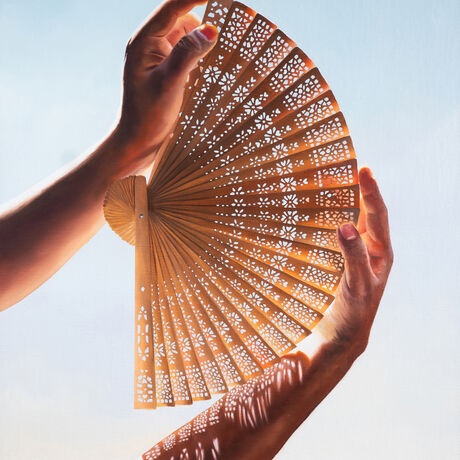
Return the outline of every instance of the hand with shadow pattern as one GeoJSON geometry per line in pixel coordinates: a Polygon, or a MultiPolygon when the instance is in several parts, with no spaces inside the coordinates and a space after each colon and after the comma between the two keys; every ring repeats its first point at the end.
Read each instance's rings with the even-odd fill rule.
{"type": "Polygon", "coordinates": [[[344,376],[354,362],[366,349],[371,328],[392,266],[393,256],[390,238],[387,210],[376,182],[368,168],[361,168],[359,175],[362,197],[362,208],[357,228],[352,224],[344,224],[337,232],[338,241],[345,259],[345,272],[338,289],[335,301],[313,332],[321,339],[320,344],[310,358],[300,352],[286,355],[261,376],[233,389],[201,414],[156,445],[142,456],[142,460],[204,460],[210,459],[267,460],[273,458],[292,434],[344,376]]]}

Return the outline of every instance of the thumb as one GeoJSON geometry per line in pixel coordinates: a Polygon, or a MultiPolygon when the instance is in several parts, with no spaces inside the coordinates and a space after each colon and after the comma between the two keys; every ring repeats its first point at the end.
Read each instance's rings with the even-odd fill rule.
{"type": "Polygon", "coordinates": [[[345,260],[345,276],[347,284],[352,294],[359,294],[367,288],[373,277],[373,272],[370,263],[367,247],[353,224],[349,223],[342,226],[338,229],[338,241],[345,260]]]}
{"type": "Polygon", "coordinates": [[[172,50],[169,56],[163,63],[168,78],[175,79],[186,79],[191,70],[197,65],[199,60],[211,50],[215,43],[218,35],[217,29],[212,25],[204,24],[181,38],[172,50]]]}

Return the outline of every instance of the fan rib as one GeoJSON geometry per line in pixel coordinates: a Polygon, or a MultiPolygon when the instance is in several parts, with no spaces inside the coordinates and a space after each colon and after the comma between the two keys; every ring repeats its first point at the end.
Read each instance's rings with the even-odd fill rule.
{"type": "MultiPolygon", "coordinates": [[[[209,140],[207,146],[202,145],[210,136],[203,136],[194,151],[190,152],[189,147],[183,153],[189,155],[181,162],[181,169],[174,179],[168,180],[168,187],[175,187],[185,180],[195,178],[198,173],[206,174],[216,163],[221,164],[221,158],[218,156],[204,164],[202,157],[203,152],[210,148],[217,151],[224,149],[231,150],[241,134],[246,132],[255,134],[244,140],[244,144],[238,141],[238,146],[254,143],[266,135],[267,131],[275,129],[280,132],[293,133],[293,129],[301,130],[313,115],[317,117],[314,121],[310,121],[310,125],[324,118],[324,114],[337,113],[339,109],[336,100],[316,68],[309,71],[296,81],[284,91],[276,96],[273,100],[269,97],[263,103],[259,102],[254,111],[248,108],[249,102],[243,103],[224,122],[227,127],[223,129],[216,128],[212,133],[217,136],[218,142],[213,144],[209,140]],[[310,98],[305,99],[303,92],[299,90],[308,78],[318,87],[317,92],[313,92],[310,98]],[[233,144],[229,146],[223,145],[221,140],[225,134],[225,139],[232,139],[233,144]],[[321,105],[325,105],[329,112],[325,112],[321,105]],[[320,111],[314,111],[314,107],[321,107],[320,111]],[[292,99],[297,93],[298,102],[292,99]],[[289,107],[292,111],[296,107],[292,112],[287,111],[289,107]]],[[[248,101],[260,101],[260,97],[252,96],[248,101]]]]}
{"type": "MultiPolygon", "coordinates": [[[[333,137],[326,140],[334,140],[338,137],[342,137],[348,134],[348,130],[345,124],[342,114],[339,112],[329,116],[322,120],[312,125],[304,131],[299,130],[285,137],[281,137],[275,142],[274,147],[285,142],[292,142],[307,141],[311,145],[304,145],[308,148],[314,147],[319,144],[316,139],[322,141],[321,136],[333,137]],[[334,135],[334,129],[337,135],[334,135]]],[[[247,140],[231,150],[223,150],[221,154],[214,151],[215,157],[221,158],[222,155],[239,157],[252,155],[253,151],[256,151],[256,144],[247,140]],[[245,147],[250,148],[245,152],[245,147]]],[[[185,183],[182,187],[157,189],[156,194],[163,197],[185,191],[186,189],[189,193],[194,190],[185,183]]],[[[217,183],[228,181],[227,176],[221,176],[213,182],[207,182],[201,185],[200,189],[206,189],[215,188],[217,183]]],[[[268,139],[265,144],[269,144],[268,139]]],[[[259,145],[260,148],[264,145],[259,145]]],[[[353,159],[347,161],[353,161],[353,159]]]]}
{"type": "Polygon", "coordinates": [[[274,304],[279,306],[283,310],[287,312],[290,316],[310,331],[322,316],[321,312],[332,302],[333,297],[329,295],[324,296],[325,293],[317,290],[315,297],[313,300],[312,305],[306,304],[304,298],[302,301],[295,299],[288,293],[276,286],[272,285],[270,289],[271,292],[267,291],[263,278],[256,274],[247,272],[253,285],[258,284],[262,286],[260,292],[274,304]],[[323,302],[318,302],[318,293],[323,296],[323,302]]]}
{"type": "MultiPolygon", "coordinates": [[[[199,245],[191,233],[187,232],[185,228],[179,228],[176,224],[174,227],[175,233],[179,232],[187,238],[191,247],[197,247],[198,251],[195,250],[196,257],[200,252],[204,253],[197,257],[197,262],[204,275],[208,278],[210,282],[206,290],[210,289],[210,293],[211,297],[222,297],[224,300],[224,308],[231,313],[225,315],[232,323],[234,312],[239,317],[238,324],[233,324],[236,330],[241,330],[241,338],[253,352],[258,360],[262,358],[265,360],[259,363],[264,367],[278,359],[277,354],[272,355],[272,350],[264,338],[260,336],[261,332],[258,326],[258,322],[263,325],[273,328],[263,316],[254,311],[251,313],[256,316],[255,320],[249,316],[247,311],[241,312],[233,303],[235,302],[229,302],[228,295],[234,290],[229,284],[225,276],[221,274],[220,278],[216,276],[209,278],[208,273],[212,271],[214,260],[200,249],[199,245]],[[249,331],[252,337],[251,341],[245,340],[245,334],[249,331]]],[[[294,344],[287,339],[277,328],[271,330],[275,332],[276,336],[286,343],[287,348],[292,348],[294,344]]]]}
{"type": "MultiPolygon", "coordinates": [[[[308,304],[304,305],[308,308],[311,308],[315,310],[320,313],[324,311],[327,306],[328,305],[332,302],[333,298],[334,297],[317,288],[313,286],[310,286],[309,289],[313,290],[316,294],[320,295],[324,295],[324,299],[326,303],[322,302],[319,305],[316,301],[311,304],[312,305],[308,304]]],[[[188,222],[187,221],[176,215],[175,218],[183,220],[184,222],[188,222]]],[[[290,294],[286,292],[281,289],[280,288],[280,292],[284,292],[285,296],[290,294]]],[[[262,278],[258,277],[258,278],[262,283],[263,279],[262,278]]],[[[189,216],[188,219],[192,219],[189,216]]]]}
{"type": "MultiPolygon", "coordinates": [[[[299,282],[297,286],[297,290],[301,292],[298,293],[306,297],[307,293],[314,294],[315,298],[318,296],[323,298],[329,300],[329,304],[334,298],[324,290],[317,287],[304,282],[299,282]],[[303,287],[303,292],[302,290],[303,287]]],[[[315,301],[311,300],[311,304],[312,306],[317,304],[316,299],[315,301]]],[[[287,276],[285,281],[288,282],[292,277],[287,276]]],[[[280,286],[280,290],[281,289],[286,292],[285,290],[285,286],[280,286]]],[[[306,302],[310,305],[309,301],[306,302]]],[[[299,300],[303,300],[300,297],[299,300]]],[[[321,305],[325,305],[322,302],[321,305]]],[[[238,266],[240,265],[238,262],[238,266]]],[[[324,310],[319,310],[322,311],[324,310]]]]}
{"type": "MultiPolygon", "coordinates": [[[[135,330],[136,338],[134,346],[135,356],[135,373],[136,379],[134,385],[134,408],[155,408],[157,403],[156,399],[154,365],[154,357],[152,327],[152,313],[150,307],[149,281],[152,270],[151,258],[149,252],[144,250],[149,246],[149,230],[147,220],[148,205],[146,181],[144,177],[135,177],[118,185],[120,191],[126,186],[134,192],[132,196],[136,198],[132,202],[135,213],[135,228],[137,244],[135,250],[135,275],[136,279],[135,286],[135,330]]],[[[130,195],[125,194],[125,198],[130,195]]]]}
{"type": "MultiPolygon", "coordinates": [[[[242,75],[238,80],[238,87],[245,88],[249,88],[249,92],[256,91],[259,84],[265,77],[269,78],[274,75],[278,69],[278,65],[282,64],[287,56],[292,56],[288,53],[292,51],[295,44],[280,31],[275,31],[267,43],[262,49],[254,61],[249,63],[242,75]],[[269,57],[273,58],[270,61],[269,57]]],[[[162,171],[161,175],[164,183],[169,179],[169,173],[172,167],[176,167],[181,163],[176,156],[174,162],[171,162],[170,167],[162,171]]],[[[180,142],[176,138],[176,142],[170,145],[176,145],[176,151],[181,146],[181,152],[184,152],[184,144],[180,142]]],[[[251,94],[244,96],[242,105],[250,99],[251,94]]],[[[199,131],[195,130],[191,133],[192,138],[197,135],[199,131]]],[[[186,117],[186,112],[182,112],[181,118],[186,117]]],[[[233,108],[237,108],[236,104],[233,108]]],[[[190,124],[187,120],[186,124],[190,124]]],[[[187,144],[189,142],[187,137],[187,144]]]]}
{"type": "MultiPolygon", "coordinates": [[[[347,160],[321,167],[315,168],[305,171],[290,171],[289,168],[278,174],[274,174],[270,177],[250,178],[243,182],[230,181],[230,183],[224,182],[229,180],[228,176],[216,180],[205,188],[206,184],[201,184],[200,188],[189,188],[187,192],[180,191],[169,194],[158,194],[153,198],[153,202],[160,204],[170,201],[198,199],[203,196],[209,199],[222,200],[231,197],[235,199],[247,196],[251,197],[263,195],[273,199],[273,195],[281,194],[300,193],[314,197],[315,201],[319,203],[325,199],[324,195],[330,193],[330,189],[336,189],[335,197],[345,194],[339,191],[346,189],[355,191],[354,185],[356,185],[358,172],[356,158],[347,160]]],[[[348,200],[353,199],[349,196],[348,200]]]]}
{"type": "MultiPolygon", "coordinates": [[[[278,107],[274,107],[271,113],[265,107],[261,113],[256,114],[225,138],[232,137],[234,141],[219,142],[211,147],[217,152],[221,151],[226,152],[231,151],[236,148],[253,145],[263,146],[268,137],[276,136],[276,140],[281,140],[298,132],[325,118],[338,112],[338,106],[330,91],[327,91],[292,113],[286,116],[279,114],[283,114],[278,107]]],[[[192,156],[188,158],[189,163],[194,160],[188,168],[184,168],[181,172],[182,180],[185,173],[190,173],[190,179],[196,177],[200,167],[204,175],[209,170],[218,169],[222,162],[221,156],[217,155],[213,160],[207,162],[201,154],[195,161],[192,156]]],[[[178,185],[182,182],[176,178],[176,183],[171,183],[171,187],[178,185]]],[[[189,178],[185,176],[186,181],[189,178]]]]}
{"type": "Polygon", "coordinates": [[[156,275],[152,282],[151,294],[152,304],[153,330],[154,350],[156,391],[157,399],[157,405],[162,406],[173,406],[175,405],[168,362],[166,354],[163,331],[162,317],[160,309],[156,275]]]}
{"type": "Polygon", "coordinates": [[[333,267],[336,271],[341,273],[343,270],[343,258],[340,252],[326,248],[311,245],[303,243],[293,243],[285,239],[274,237],[267,237],[261,238],[259,234],[242,230],[239,231],[239,234],[233,233],[216,228],[216,231],[228,238],[234,238],[247,245],[251,244],[269,251],[275,255],[288,256],[298,261],[305,261],[323,268],[333,267]]]}
{"type": "MultiPolygon", "coordinates": [[[[260,193],[258,189],[262,184],[257,181],[249,193],[242,188],[232,186],[229,191],[222,188],[216,189],[214,196],[209,196],[209,192],[203,191],[191,193],[184,197],[156,198],[154,207],[158,210],[174,209],[180,206],[192,211],[195,209],[204,211],[209,210],[212,214],[233,213],[238,209],[247,208],[251,209],[257,208],[263,211],[295,210],[299,209],[305,211],[327,207],[340,209],[354,207],[359,203],[359,188],[356,184],[329,188],[300,188],[299,184],[311,182],[330,182],[330,178],[325,179],[324,168],[307,176],[299,173],[280,175],[271,180],[267,179],[263,183],[267,188],[266,193],[260,193]],[[275,185],[285,190],[280,191],[275,188],[275,185]]],[[[343,164],[336,165],[338,170],[342,169],[342,178],[333,179],[342,182],[352,182],[354,174],[353,168],[347,168],[348,162],[343,169],[343,164]],[[346,173],[349,177],[343,177],[346,173]]],[[[254,182],[247,181],[251,186],[254,182]]]]}
{"type": "MultiPolygon", "coordinates": [[[[217,111],[221,112],[228,108],[233,90],[236,89],[240,81],[252,59],[258,54],[260,47],[264,45],[266,40],[269,40],[268,47],[270,44],[270,37],[276,29],[275,25],[259,14],[257,14],[247,29],[243,38],[243,46],[231,55],[232,59],[228,59],[223,67],[222,74],[223,84],[219,81],[212,82],[205,98],[203,102],[195,108],[194,116],[198,119],[205,117],[212,120],[217,111]],[[221,84],[227,90],[222,96],[221,84]],[[262,32],[262,36],[256,36],[257,31],[262,32]]],[[[186,138],[190,134],[190,142],[187,149],[192,150],[198,141],[198,137],[194,137],[190,131],[192,129],[189,124],[181,137],[186,138]]],[[[213,124],[212,127],[216,128],[217,124],[213,124]]],[[[276,37],[271,40],[272,42],[276,37]]]]}
{"type": "MultiPolygon", "coordinates": [[[[200,236],[207,234],[208,238],[206,241],[202,239],[202,243],[213,247],[218,252],[232,260],[234,260],[226,254],[230,251],[235,251],[243,255],[243,251],[239,248],[245,248],[245,253],[247,257],[254,261],[258,260],[261,263],[271,267],[267,262],[262,259],[260,255],[252,255],[247,251],[250,251],[248,244],[241,243],[241,245],[231,245],[221,240],[217,239],[214,230],[210,231],[203,226],[197,226],[191,223],[190,222],[187,226],[188,228],[196,230],[200,236]]],[[[285,262],[291,262],[291,264],[301,265],[311,267],[322,272],[326,275],[336,276],[342,272],[342,266],[335,269],[329,265],[329,268],[323,268],[318,263],[299,261],[287,256],[289,259],[285,262]]],[[[290,275],[298,280],[303,280],[293,269],[290,270],[286,270],[286,273],[292,272],[290,275]]],[[[272,254],[277,252],[267,249],[267,254],[272,254]]],[[[279,270],[279,266],[275,269],[279,270]]]]}
{"type": "Polygon", "coordinates": [[[197,207],[192,213],[186,209],[175,209],[174,212],[185,217],[190,218],[195,217],[207,223],[219,222],[230,217],[240,228],[245,228],[245,223],[249,221],[269,224],[271,225],[281,222],[286,226],[292,226],[309,227],[325,229],[334,229],[347,222],[354,222],[358,216],[358,211],[354,208],[331,208],[313,209],[302,221],[298,214],[293,216],[280,215],[262,216],[258,214],[251,215],[249,214],[234,213],[228,217],[226,214],[215,215],[210,220],[210,214],[206,212],[202,212],[201,207],[197,207]]]}
{"type": "MultiPolygon", "coordinates": [[[[240,331],[240,325],[234,322],[232,324],[228,322],[227,315],[223,313],[222,308],[228,308],[239,315],[239,314],[232,305],[228,305],[219,301],[219,293],[217,288],[213,288],[212,280],[208,278],[203,262],[197,256],[182,240],[176,238],[177,247],[187,255],[187,259],[191,260],[192,266],[196,265],[199,271],[193,270],[191,273],[195,279],[195,288],[198,288],[201,293],[205,295],[207,302],[202,302],[211,320],[217,327],[218,332],[228,346],[233,358],[242,372],[246,379],[251,378],[261,373],[262,367],[257,359],[246,345],[240,331]],[[201,278],[208,281],[209,286],[199,280],[201,278]]],[[[246,330],[252,330],[248,323],[246,325],[246,330]]],[[[280,359],[275,355],[274,362],[280,359]]],[[[267,346],[267,351],[272,351],[267,346]]],[[[242,318],[246,324],[248,322],[242,318]]],[[[259,342],[263,341],[259,337],[259,342]]],[[[258,335],[254,332],[254,336],[258,335]]]]}
{"type": "MultiPolygon", "coordinates": [[[[281,93],[312,67],[312,64],[308,57],[299,49],[295,47],[269,75],[266,82],[262,86],[258,84],[236,109],[237,114],[232,118],[228,117],[221,125],[226,124],[231,126],[230,130],[226,129],[225,138],[230,141],[236,139],[236,133],[232,133],[232,129],[236,123],[244,123],[247,118],[246,114],[241,110],[250,103],[259,105],[263,106],[270,103],[277,95],[281,93]],[[297,64],[303,64],[303,67],[293,67],[293,61],[298,61],[297,64]],[[278,81],[280,76],[284,76],[285,82],[278,81]],[[229,118],[234,121],[228,121],[229,118]],[[263,101],[263,105],[259,100],[263,101]]],[[[182,148],[181,153],[169,169],[170,170],[165,172],[163,183],[171,182],[172,177],[175,173],[183,171],[183,163],[187,164],[194,156],[190,157],[188,148],[182,148]]],[[[193,136],[199,136],[201,128],[193,132],[193,136]]],[[[256,72],[256,73],[260,79],[260,72],[256,72]]],[[[217,129],[216,135],[221,132],[217,129]]],[[[216,149],[215,145],[211,146],[216,149]]]]}
{"type": "MultiPolygon", "coordinates": [[[[212,224],[218,228],[227,229],[250,230],[262,235],[275,237],[279,235],[284,239],[289,239],[290,241],[308,244],[319,247],[337,250],[338,246],[335,228],[322,228],[314,226],[291,224],[284,224],[272,221],[268,227],[266,219],[246,218],[244,222],[229,216],[216,216],[216,220],[212,224]]],[[[192,221],[200,225],[209,225],[209,221],[198,216],[189,214],[186,219],[182,216],[176,213],[176,217],[181,217],[185,222],[192,221]]]]}
{"type": "MultiPolygon", "coordinates": [[[[200,299],[192,291],[188,286],[196,286],[193,272],[190,272],[188,276],[184,274],[184,278],[179,280],[183,291],[189,303],[194,306],[192,309],[197,321],[201,328],[204,336],[215,356],[215,360],[217,369],[223,376],[226,384],[229,388],[242,383],[246,382],[246,378],[235,361],[232,355],[232,347],[224,341],[225,337],[220,335],[219,331],[215,328],[206,310],[201,307],[200,299]]],[[[214,368],[210,368],[208,372],[212,372],[214,368]]]]}
{"type": "MultiPolygon", "coordinates": [[[[228,12],[234,0],[213,0],[212,2],[208,2],[202,22],[203,23],[214,25],[220,32],[227,19],[228,12]]],[[[179,120],[189,104],[189,102],[198,83],[198,79],[207,63],[211,57],[213,53],[208,53],[191,72],[185,86],[183,100],[180,112],[175,126],[179,126],[179,120]]],[[[166,139],[160,149],[161,152],[169,151],[173,145],[177,143],[180,134],[179,130],[175,130],[170,137],[166,139]]],[[[154,162],[150,177],[149,183],[159,175],[157,173],[160,168],[168,159],[166,155],[162,155],[154,162]]]]}
{"type": "Polygon", "coordinates": [[[178,278],[183,291],[187,298],[193,315],[197,322],[200,330],[204,336],[211,349],[216,352],[215,355],[220,369],[224,375],[227,385],[232,386],[239,383],[243,383],[245,379],[243,375],[234,361],[231,352],[231,348],[226,343],[224,335],[222,338],[202,305],[202,301],[196,296],[197,291],[190,288],[193,283],[198,283],[198,279],[195,279],[195,274],[189,267],[190,267],[186,257],[178,251],[177,241],[171,239],[168,228],[166,229],[165,236],[169,242],[169,249],[174,256],[176,260],[183,261],[178,271],[178,278]],[[184,267],[187,267],[186,271],[184,267]]]}
{"type": "Polygon", "coordinates": [[[355,158],[354,151],[349,137],[334,140],[319,147],[314,147],[310,149],[306,150],[290,152],[285,145],[281,144],[281,146],[274,149],[270,146],[260,150],[256,154],[252,156],[250,163],[244,156],[230,162],[223,164],[221,168],[214,169],[209,173],[199,182],[196,180],[188,182],[188,189],[207,180],[211,182],[223,176],[227,176],[230,183],[238,183],[253,179],[255,177],[262,179],[280,175],[279,173],[288,167],[294,172],[304,172],[315,168],[331,166],[355,158]]]}
{"type": "MultiPolygon", "coordinates": [[[[210,117],[217,116],[217,112],[221,112],[218,116],[219,120],[215,127],[222,125],[225,120],[227,115],[231,114],[231,109],[238,108],[234,100],[232,105],[228,99],[232,97],[232,91],[238,93],[240,89],[244,95],[243,90],[249,92],[248,85],[252,85],[253,89],[263,78],[261,74],[256,69],[254,64],[250,62],[244,68],[240,75],[235,70],[229,74],[236,77],[236,81],[231,90],[227,92],[229,98],[222,98],[218,103],[214,102],[215,108],[206,114],[206,119],[210,119],[210,117]]],[[[207,136],[200,139],[197,135],[199,131],[199,126],[195,127],[188,124],[190,140],[187,146],[187,152],[194,148],[196,145],[201,143],[207,136]]],[[[288,42],[290,41],[280,30],[275,32],[266,45],[261,51],[262,56],[271,45],[279,39],[288,42]]],[[[176,143],[176,149],[179,153],[179,146],[183,148],[180,152],[184,153],[184,145],[181,143],[176,143]]],[[[206,99],[202,102],[201,106],[209,106],[212,102],[206,99]]],[[[165,174],[171,173],[171,162],[169,168],[165,170],[165,174]]],[[[219,99],[221,92],[219,92],[213,99],[219,99]]],[[[183,113],[183,117],[192,116],[191,114],[185,115],[183,113]]],[[[242,102],[246,96],[245,94],[243,99],[237,102],[242,102]]],[[[284,55],[280,55],[280,59],[284,57],[284,55]]],[[[169,176],[167,176],[163,182],[165,182],[169,176]]],[[[184,132],[184,139],[186,137],[184,132]]]]}
{"type": "Polygon", "coordinates": [[[171,313],[167,292],[165,292],[163,269],[159,259],[157,237],[154,224],[150,227],[155,229],[151,239],[153,252],[152,250],[158,281],[157,285],[159,296],[159,306],[163,327],[163,335],[164,343],[169,370],[174,401],[174,405],[192,404],[192,398],[189,386],[182,355],[181,355],[171,313]]]}
{"type": "Polygon", "coordinates": [[[165,243],[159,230],[156,234],[157,244],[153,246],[152,250],[157,253],[164,272],[163,281],[167,302],[170,307],[170,314],[175,335],[177,339],[177,343],[183,362],[192,400],[203,400],[210,399],[210,394],[204,377],[199,364],[195,349],[192,345],[192,341],[180,307],[177,303],[180,297],[177,294],[174,282],[174,272],[171,268],[168,257],[166,257],[163,251],[164,243],[165,243]]]}
{"type": "MultiPolygon", "coordinates": [[[[298,109],[310,102],[327,91],[328,87],[317,68],[314,68],[305,74],[284,92],[277,96],[269,105],[274,107],[275,111],[281,100],[284,104],[286,110],[298,109]],[[306,99],[302,87],[308,80],[313,87],[306,99]]],[[[203,181],[212,180],[212,176],[209,172],[214,172],[220,168],[214,167],[215,161],[205,165],[200,163],[202,175],[198,176],[203,181]]],[[[208,136],[201,137],[196,136],[195,149],[199,149],[203,142],[207,140],[208,136]]],[[[174,185],[176,188],[182,182],[181,179],[184,179],[183,176],[178,176],[174,182],[169,184],[170,186],[174,185]]],[[[258,112],[249,119],[255,119],[265,111],[263,106],[258,112]]],[[[196,172],[197,162],[190,164],[190,160],[188,160],[189,168],[194,167],[196,172]]],[[[187,183],[193,183],[192,179],[196,176],[191,177],[187,176],[187,183]]],[[[232,164],[242,157],[234,158],[230,157],[232,164]]],[[[280,110],[281,114],[285,114],[285,110],[280,110]]],[[[223,164],[220,158],[219,165],[223,164]]],[[[243,109],[238,109],[241,113],[243,109]]],[[[240,117],[244,115],[240,113],[240,117]]],[[[235,114],[232,118],[236,118],[235,114]]]]}
{"type": "MultiPolygon", "coordinates": [[[[232,279],[232,275],[235,280],[240,284],[244,285],[254,294],[258,294],[251,284],[259,284],[263,283],[263,279],[258,274],[251,272],[251,270],[241,265],[241,262],[230,257],[224,253],[220,253],[229,259],[230,267],[225,267],[225,270],[232,270],[228,278],[232,279]],[[234,267],[238,266],[243,269],[246,274],[246,278],[256,277],[253,283],[248,283],[244,277],[238,276],[235,277],[235,274],[238,270],[234,267]]],[[[268,302],[266,305],[269,311],[262,310],[260,313],[274,316],[279,315],[285,316],[285,320],[289,322],[294,320],[294,329],[297,329],[297,336],[290,338],[294,342],[298,342],[300,336],[306,333],[306,330],[301,325],[302,323],[291,317],[285,312],[277,306],[275,302],[265,297],[268,302]],[[299,325],[302,329],[298,329],[299,325]]],[[[212,253],[208,256],[202,256],[202,258],[214,257],[215,263],[221,265],[219,255],[219,251],[215,249],[209,249],[212,253]],[[217,253],[213,255],[212,252],[217,253]]],[[[212,244],[208,239],[204,244],[212,244]]],[[[285,333],[292,334],[292,331],[285,331],[285,333]]],[[[254,306],[259,310],[259,304],[254,306]]],[[[243,293],[244,298],[248,297],[243,293]]],[[[198,246],[201,243],[197,242],[198,246]]]]}
{"type": "MultiPolygon", "coordinates": [[[[196,355],[198,360],[208,387],[212,394],[227,392],[227,385],[224,377],[214,357],[207,339],[200,326],[190,305],[192,302],[182,284],[183,280],[181,270],[183,270],[184,262],[177,262],[175,251],[168,237],[163,232],[160,236],[165,248],[169,256],[163,255],[164,260],[168,267],[169,273],[179,305],[183,317],[193,345],[193,351],[196,350],[196,355]]],[[[215,350],[219,350],[218,346],[214,345],[215,350]]],[[[222,343],[222,349],[226,348],[222,343]]]]}
{"type": "MultiPolygon", "coordinates": [[[[229,10],[215,46],[213,52],[208,54],[204,60],[205,64],[203,68],[211,69],[217,65],[223,66],[232,56],[234,48],[228,46],[228,40],[234,40],[236,37],[244,35],[245,26],[247,27],[251,21],[248,22],[246,15],[253,18],[256,13],[249,8],[234,1],[229,10]],[[244,25],[239,28],[237,24],[232,24],[232,35],[228,34],[227,28],[238,14],[244,25]]],[[[188,126],[186,122],[179,122],[178,126],[182,125],[183,129],[178,129],[169,143],[170,148],[170,152],[163,165],[163,170],[168,169],[169,164],[174,164],[181,150],[174,147],[184,144],[184,139],[190,139],[187,135],[187,130],[188,126]]],[[[203,98],[209,93],[210,85],[203,83],[203,73],[199,73],[196,77],[194,84],[195,87],[200,88],[201,94],[194,96],[203,98]]],[[[190,113],[185,109],[188,107],[192,109],[194,105],[188,104],[184,104],[181,113],[181,119],[186,120],[190,113]]],[[[161,177],[166,177],[163,172],[161,177]]]]}

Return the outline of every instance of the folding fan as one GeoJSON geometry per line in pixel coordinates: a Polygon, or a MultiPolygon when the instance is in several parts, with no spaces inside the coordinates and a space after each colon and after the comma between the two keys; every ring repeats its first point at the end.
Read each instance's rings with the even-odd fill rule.
{"type": "Polygon", "coordinates": [[[359,210],[359,193],[355,155],[344,118],[333,95],[321,74],[304,52],[271,22],[243,4],[229,0],[210,0],[203,21],[215,25],[220,31],[217,44],[192,73],[185,89],[184,103],[173,132],[160,148],[147,186],[144,176],[129,177],[116,182],[109,188],[104,205],[106,219],[117,234],[135,247],[135,408],[188,404],[210,397],[261,373],[308,335],[332,301],[343,270],[343,260],[337,245],[335,229],[344,222],[356,222],[359,210]]]}

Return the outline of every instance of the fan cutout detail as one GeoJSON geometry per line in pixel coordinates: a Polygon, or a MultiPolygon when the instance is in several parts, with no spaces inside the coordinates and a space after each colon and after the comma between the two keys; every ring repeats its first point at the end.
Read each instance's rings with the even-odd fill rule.
{"type": "Polygon", "coordinates": [[[344,118],[333,95],[321,74],[304,52],[271,22],[243,4],[229,0],[210,0],[203,21],[215,25],[220,31],[217,44],[192,73],[186,88],[183,105],[173,133],[160,148],[148,184],[143,176],[129,177],[110,185],[104,205],[105,217],[114,231],[135,247],[136,266],[135,305],[135,408],[149,408],[187,404],[210,397],[260,374],[309,335],[332,301],[343,271],[343,260],[336,241],[336,228],[344,222],[356,222],[359,211],[359,192],[355,154],[344,118]]]}

